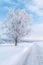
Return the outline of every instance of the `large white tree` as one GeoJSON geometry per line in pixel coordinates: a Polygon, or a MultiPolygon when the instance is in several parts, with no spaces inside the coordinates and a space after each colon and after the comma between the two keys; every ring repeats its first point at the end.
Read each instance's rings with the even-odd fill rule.
{"type": "Polygon", "coordinates": [[[26,35],[30,32],[30,29],[28,28],[31,17],[29,17],[29,15],[23,10],[19,10],[15,12],[11,9],[8,13],[7,15],[6,22],[6,26],[7,30],[5,34],[10,38],[14,39],[15,41],[15,45],[16,47],[17,43],[21,37],[22,37],[26,35]]]}

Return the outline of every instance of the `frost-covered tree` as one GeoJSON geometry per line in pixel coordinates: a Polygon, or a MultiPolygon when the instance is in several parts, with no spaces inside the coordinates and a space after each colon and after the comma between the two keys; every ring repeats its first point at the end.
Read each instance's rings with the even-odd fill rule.
{"type": "Polygon", "coordinates": [[[8,13],[7,15],[6,22],[6,26],[7,30],[5,34],[10,38],[14,39],[15,41],[15,45],[16,47],[17,43],[21,38],[22,37],[28,34],[30,31],[28,27],[29,26],[30,18],[28,14],[25,14],[27,13],[23,10],[19,10],[15,12],[11,9],[8,13]]]}

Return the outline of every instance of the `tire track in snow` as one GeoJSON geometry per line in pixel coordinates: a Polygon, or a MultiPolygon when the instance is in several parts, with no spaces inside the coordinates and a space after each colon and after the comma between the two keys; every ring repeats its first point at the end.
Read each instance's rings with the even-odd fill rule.
{"type": "Polygon", "coordinates": [[[37,50],[38,55],[37,56],[38,59],[39,65],[43,65],[43,48],[38,45],[37,50]]]}
{"type": "Polygon", "coordinates": [[[43,50],[42,52],[43,48],[41,48],[38,44],[34,44],[31,51],[30,52],[27,57],[26,62],[25,60],[24,65],[43,65],[43,50]]]}

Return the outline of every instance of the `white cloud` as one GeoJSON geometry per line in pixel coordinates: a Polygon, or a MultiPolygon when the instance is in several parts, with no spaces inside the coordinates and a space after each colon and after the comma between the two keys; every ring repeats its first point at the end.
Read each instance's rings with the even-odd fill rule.
{"type": "Polygon", "coordinates": [[[0,3],[0,5],[4,3],[7,3],[11,5],[15,5],[16,3],[14,1],[10,0],[1,0],[0,3]]]}
{"type": "Polygon", "coordinates": [[[43,16],[43,0],[31,0],[32,4],[31,3],[30,5],[28,0],[25,4],[25,8],[28,10],[30,10],[30,11],[35,13],[39,16],[43,16]]]}
{"type": "Polygon", "coordinates": [[[9,7],[8,6],[4,6],[3,9],[5,10],[9,10],[9,7]]]}
{"type": "Polygon", "coordinates": [[[36,5],[40,7],[43,7],[43,0],[33,0],[36,5]]]}
{"type": "Polygon", "coordinates": [[[10,2],[12,0],[2,0],[5,2],[10,2]]]}
{"type": "Polygon", "coordinates": [[[43,40],[43,23],[38,24],[32,25],[32,30],[31,34],[30,39],[35,40],[43,40]]]}
{"type": "Polygon", "coordinates": [[[10,0],[3,0],[3,2],[9,3],[13,2],[10,0]]]}

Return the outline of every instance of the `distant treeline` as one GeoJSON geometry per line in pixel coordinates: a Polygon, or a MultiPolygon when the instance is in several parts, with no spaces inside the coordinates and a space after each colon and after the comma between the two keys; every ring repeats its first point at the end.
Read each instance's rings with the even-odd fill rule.
{"type": "MultiPolygon", "coordinates": [[[[19,40],[21,41],[17,41],[20,42],[28,43],[39,42],[43,42],[43,40],[19,40]]],[[[0,39],[0,43],[3,42],[15,42],[15,40],[11,39],[0,39]]]]}

